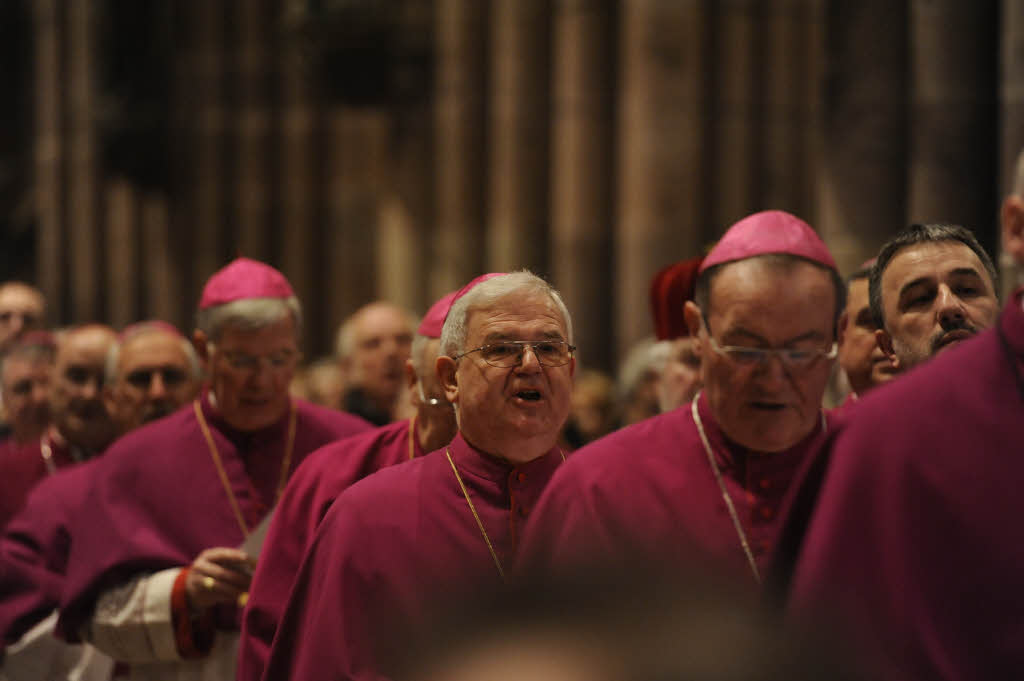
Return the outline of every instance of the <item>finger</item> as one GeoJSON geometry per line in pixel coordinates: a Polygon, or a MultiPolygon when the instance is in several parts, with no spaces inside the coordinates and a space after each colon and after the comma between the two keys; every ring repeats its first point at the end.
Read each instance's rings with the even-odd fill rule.
{"type": "Polygon", "coordinates": [[[209,575],[196,574],[194,578],[191,574],[186,584],[192,604],[200,609],[204,609],[220,603],[236,603],[240,595],[246,592],[248,588],[240,588],[230,583],[219,580],[209,575]]]}
{"type": "Polygon", "coordinates": [[[213,547],[200,552],[199,557],[212,562],[219,563],[241,563],[246,562],[251,559],[248,554],[236,548],[230,547],[213,547]]]}
{"type": "Polygon", "coordinates": [[[247,590],[251,581],[251,575],[245,572],[240,572],[234,569],[213,563],[203,562],[194,565],[194,569],[201,578],[210,577],[218,583],[228,585],[241,590],[247,590]]]}

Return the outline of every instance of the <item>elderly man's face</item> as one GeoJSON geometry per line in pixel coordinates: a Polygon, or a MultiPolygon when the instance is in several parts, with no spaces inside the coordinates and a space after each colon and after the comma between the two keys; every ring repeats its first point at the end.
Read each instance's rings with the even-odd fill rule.
{"type": "Polygon", "coordinates": [[[26,331],[41,328],[44,311],[44,302],[40,294],[33,289],[22,285],[11,284],[0,288],[0,351],[6,350],[26,331]]]}
{"type": "MultiPolygon", "coordinates": [[[[556,367],[541,365],[533,349],[523,352],[521,362],[509,368],[495,367],[484,360],[481,352],[471,352],[454,363],[446,357],[438,358],[438,369],[449,401],[457,405],[459,429],[467,441],[483,451],[513,461],[531,460],[554,446],[569,413],[575,359],[556,367]]],[[[547,295],[542,293],[514,292],[501,298],[488,308],[473,310],[468,314],[466,343],[459,353],[500,341],[568,341],[566,323],[558,309],[547,295]]]]}
{"type": "Polygon", "coordinates": [[[117,376],[113,385],[107,387],[104,401],[122,434],[144,423],[166,416],[195,397],[199,387],[199,383],[183,347],[183,339],[168,332],[153,330],[130,337],[122,343],[118,357],[117,376]]]}
{"type": "Polygon", "coordinates": [[[107,327],[91,326],[70,331],[58,343],[50,400],[52,416],[61,434],[73,444],[96,450],[104,448],[114,438],[113,424],[102,400],[106,356],[109,348],[117,340],[114,332],[107,327]]]}
{"type": "MultiPolygon", "coordinates": [[[[215,343],[205,342],[205,350],[201,349],[200,354],[206,357],[209,380],[219,411],[230,426],[242,431],[253,431],[272,425],[287,413],[290,402],[289,387],[300,357],[297,343],[295,322],[290,314],[278,321],[255,330],[226,325],[215,343]]],[[[197,336],[199,346],[203,348],[205,339],[200,332],[197,336]]]]}
{"type": "Polygon", "coordinates": [[[50,419],[49,392],[53,366],[49,359],[42,357],[9,357],[3,364],[2,382],[4,407],[16,438],[22,441],[38,437],[45,431],[50,419]]]}
{"type": "Polygon", "coordinates": [[[881,277],[882,304],[886,327],[882,333],[888,335],[898,367],[905,370],[995,324],[999,309],[993,283],[980,259],[967,245],[957,241],[917,243],[901,249],[889,262],[881,277]]]}
{"type": "Polygon", "coordinates": [[[385,304],[377,304],[368,307],[360,313],[354,328],[354,346],[350,361],[350,379],[353,384],[362,387],[371,397],[380,402],[390,404],[398,397],[404,383],[404,365],[410,354],[413,332],[407,317],[399,308],[385,304]]]}
{"type": "Polygon", "coordinates": [[[864,277],[851,282],[848,287],[846,312],[843,317],[840,333],[839,362],[847,377],[851,387],[859,396],[874,386],[891,379],[896,373],[896,367],[879,346],[876,340],[876,327],[869,303],[868,279],[864,277]]]}
{"type": "Polygon", "coordinates": [[[809,263],[800,262],[784,265],[768,260],[754,258],[725,265],[711,283],[711,312],[704,325],[697,327],[697,307],[688,302],[688,320],[691,330],[698,333],[704,385],[711,409],[725,435],[742,446],[761,452],[782,451],[796,444],[811,432],[820,419],[821,402],[831,368],[831,361],[820,357],[804,367],[794,367],[776,355],[752,364],[745,363],[714,348],[712,336],[719,346],[740,346],[749,348],[803,350],[813,353],[830,351],[833,341],[833,325],[836,301],[835,290],[828,271],[809,263]]]}

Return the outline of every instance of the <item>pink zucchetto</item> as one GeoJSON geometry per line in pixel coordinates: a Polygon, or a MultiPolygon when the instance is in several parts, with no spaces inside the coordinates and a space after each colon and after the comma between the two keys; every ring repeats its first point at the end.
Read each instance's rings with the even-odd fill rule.
{"type": "Polygon", "coordinates": [[[295,295],[287,279],[277,270],[264,263],[246,258],[238,258],[211,276],[204,287],[198,309],[202,309],[246,299],[265,298],[287,299],[295,295]]]}
{"type": "Polygon", "coordinates": [[[836,264],[826,245],[812,228],[806,222],[787,212],[776,210],[754,213],[732,225],[703,261],[697,273],[701,273],[713,266],[761,255],[774,254],[786,254],[800,257],[836,270],[836,264]]]}
{"type": "Polygon", "coordinates": [[[423,318],[417,331],[419,335],[431,338],[440,338],[444,323],[453,304],[479,283],[495,277],[504,275],[506,273],[489,273],[476,277],[464,286],[457,290],[447,294],[432,305],[423,318]]]}

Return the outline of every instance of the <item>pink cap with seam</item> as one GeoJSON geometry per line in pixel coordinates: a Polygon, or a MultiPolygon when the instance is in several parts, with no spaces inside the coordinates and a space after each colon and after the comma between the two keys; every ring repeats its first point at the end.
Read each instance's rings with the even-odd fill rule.
{"type": "Polygon", "coordinates": [[[294,291],[282,273],[265,263],[242,257],[233,261],[210,277],[203,290],[199,304],[199,310],[240,300],[260,298],[271,298],[284,299],[294,296],[294,291]]]}
{"type": "Polygon", "coordinates": [[[787,254],[801,257],[837,271],[836,262],[825,244],[813,229],[803,220],[785,211],[771,210],[753,214],[732,225],[703,261],[697,273],[701,273],[713,266],[766,254],[787,254]]]}

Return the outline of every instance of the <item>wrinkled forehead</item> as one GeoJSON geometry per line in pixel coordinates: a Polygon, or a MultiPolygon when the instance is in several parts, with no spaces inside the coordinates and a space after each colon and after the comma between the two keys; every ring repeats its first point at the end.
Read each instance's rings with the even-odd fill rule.
{"type": "Polygon", "coordinates": [[[551,297],[544,293],[531,291],[515,291],[496,299],[470,308],[467,314],[467,335],[469,339],[479,339],[494,335],[513,341],[522,335],[557,338],[567,340],[567,324],[560,310],[551,297]]]}
{"type": "Polygon", "coordinates": [[[41,313],[44,305],[42,297],[35,291],[27,287],[21,286],[8,286],[0,289],[0,313],[13,311],[22,312],[30,312],[41,313]]]}
{"type": "Polygon", "coordinates": [[[916,281],[937,282],[958,274],[967,274],[973,270],[990,288],[994,288],[994,284],[979,256],[966,244],[953,240],[926,242],[909,245],[896,252],[883,272],[881,281],[883,292],[887,290],[896,293],[905,286],[916,281]]]}
{"type": "Polygon", "coordinates": [[[58,343],[55,361],[56,366],[60,369],[69,365],[94,366],[102,367],[105,362],[108,349],[116,341],[116,337],[112,330],[104,328],[87,328],[67,332],[58,343]]]}

